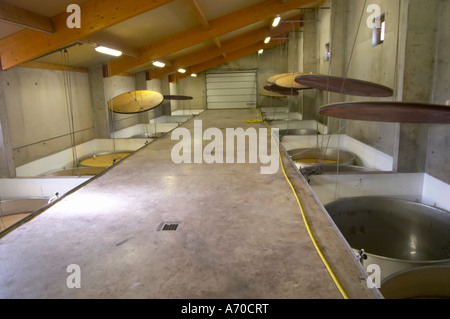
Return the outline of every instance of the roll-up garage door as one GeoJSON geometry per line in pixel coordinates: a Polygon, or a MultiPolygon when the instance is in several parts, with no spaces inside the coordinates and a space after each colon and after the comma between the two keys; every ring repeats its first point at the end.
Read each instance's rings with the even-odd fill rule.
{"type": "Polygon", "coordinates": [[[256,71],[245,72],[212,73],[206,74],[207,104],[207,109],[254,108],[257,104],[257,82],[256,71]]]}

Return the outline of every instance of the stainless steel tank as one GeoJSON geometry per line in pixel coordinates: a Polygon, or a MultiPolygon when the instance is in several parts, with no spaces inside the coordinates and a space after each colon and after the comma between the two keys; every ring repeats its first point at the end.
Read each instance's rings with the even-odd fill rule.
{"type": "Polygon", "coordinates": [[[60,170],[44,174],[46,176],[94,176],[101,173],[101,172],[105,170],[105,168],[101,167],[100,168],[94,167],[79,167],[77,168],[60,170]]]}
{"type": "Polygon", "coordinates": [[[279,133],[280,137],[288,135],[317,135],[320,133],[316,130],[312,129],[308,129],[304,128],[305,129],[280,129],[279,133]]]}
{"type": "Polygon", "coordinates": [[[363,197],[343,198],[324,206],[349,244],[355,251],[364,250],[366,258],[362,260],[364,266],[375,264],[379,265],[381,269],[381,279],[385,278],[392,274],[406,269],[434,265],[450,265],[450,214],[442,210],[415,202],[386,197],[363,197]]]}
{"type": "Polygon", "coordinates": [[[344,173],[361,174],[380,172],[377,170],[359,166],[351,165],[343,165],[321,164],[319,165],[302,168],[301,171],[304,175],[309,175],[332,174],[342,174],[344,173]]]}
{"type": "Polygon", "coordinates": [[[450,266],[429,266],[427,267],[421,267],[405,270],[392,275],[382,281],[380,291],[386,299],[450,299],[450,266]]]}
{"type": "Polygon", "coordinates": [[[47,205],[50,198],[25,198],[23,199],[14,199],[1,201],[0,227],[0,231],[2,231],[18,222],[30,214],[47,205]]]}
{"type": "Polygon", "coordinates": [[[3,216],[14,215],[12,214],[29,213],[35,211],[48,204],[49,198],[42,198],[31,198],[17,199],[5,200],[1,201],[1,207],[3,216]]]}

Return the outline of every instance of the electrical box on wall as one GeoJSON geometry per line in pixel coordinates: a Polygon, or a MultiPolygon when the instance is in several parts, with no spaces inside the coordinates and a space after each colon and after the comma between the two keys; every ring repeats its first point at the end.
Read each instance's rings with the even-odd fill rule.
{"type": "Polygon", "coordinates": [[[376,18],[375,17],[375,21],[373,29],[372,42],[372,46],[376,46],[381,44],[384,42],[385,38],[386,23],[385,20],[385,14],[382,14],[382,15],[376,18]]]}
{"type": "Polygon", "coordinates": [[[331,56],[330,49],[330,45],[331,44],[327,43],[325,45],[325,55],[324,57],[325,61],[329,61],[330,59],[330,54],[331,56]]]}

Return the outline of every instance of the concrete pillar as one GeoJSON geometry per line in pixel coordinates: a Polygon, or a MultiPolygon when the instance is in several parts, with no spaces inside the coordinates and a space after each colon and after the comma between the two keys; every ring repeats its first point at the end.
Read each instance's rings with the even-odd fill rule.
{"type": "Polygon", "coordinates": [[[89,68],[89,80],[91,97],[93,110],[94,124],[95,138],[110,138],[110,128],[109,113],[107,107],[107,102],[105,99],[105,91],[104,84],[103,69],[102,65],[89,68]]]}
{"type": "MultiPolygon", "coordinates": [[[[146,73],[145,71],[142,71],[135,74],[135,84],[136,90],[147,90],[147,86],[146,73]]],[[[148,112],[144,112],[139,115],[139,123],[148,123],[149,121],[149,116],[148,112]]]]}
{"type": "MultiPolygon", "coordinates": [[[[296,32],[289,32],[289,40],[287,49],[288,51],[288,72],[302,72],[302,66],[303,68],[302,60],[303,56],[302,49],[303,40],[302,35],[304,33],[296,32]]],[[[302,93],[300,93],[300,96],[288,96],[288,106],[290,112],[297,112],[302,113],[303,109],[302,104],[302,93]]]]}
{"type": "Polygon", "coordinates": [[[162,91],[162,84],[160,79],[151,79],[146,81],[146,89],[149,90],[156,91],[161,93],[162,91]]]}
{"type": "MultiPolygon", "coordinates": [[[[151,79],[146,81],[146,86],[147,90],[150,90],[158,92],[162,94],[162,83],[161,79],[151,79]]],[[[148,117],[148,121],[149,121],[162,115],[161,107],[158,107],[154,109],[149,111],[148,117]]]]}
{"type": "MultiPolygon", "coordinates": [[[[323,55],[319,54],[318,59],[324,61],[319,64],[319,73],[329,75],[344,76],[344,67],[346,63],[345,54],[346,53],[345,46],[347,34],[346,29],[347,18],[346,16],[347,0],[334,1],[330,0],[324,6],[329,8],[330,11],[326,16],[323,11],[319,12],[324,15],[319,17],[320,28],[319,33],[324,34],[329,34],[329,38],[323,38],[323,41],[319,43],[319,52],[323,52],[323,55]],[[325,62],[325,44],[329,44],[329,60],[325,62]],[[327,18],[330,21],[322,21],[327,18]]],[[[336,132],[340,129],[339,122],[332,118],[324,117],[318,113],[320,107],[326,104],[340,102],[344,100],[344,95],[320,90],[317,93],[318,108],[315,111],[316,120],[328,126],[329,132],[336,132]]]]}
{"type": "MultiPolygon", "coordinates": [[[[450,50],[450,23],[450,1],[442,1],[440,5],[439,14],[440,12],[439,23],[437,45],[436,63],[432,103],[442,105],[446,104],[450,106],[450,92],[448,89],[450,86],[450,57],[448,53],[450,50]]],[[[428,144],[428,149],[426,173],[450,185],[450,159],[449,155],[450,147],[450,126],[446,124],[441,125],[431,125],[428,144]]]]}
{"type": "MultiPolygon", "coordinates": [[[[406,16],[401,23],[404,29],[406,28],[406,36],[403,43],[404,47],[404,56],[400,58],[404,61],[403,70],[400,80],[402,85],[401,90],[401,100],[426,103],[430,103],[432,95],[436,48],[437,25],[440,1],[438,0],[423,1],[419,0],[409,0],[404,2],[403,10],[406,16]]],[[[399,131],[397,160],[396,164],[398,172],[425,172],[426,168],[429,126],[424,124],[400,124],[399,131]]]]}
{"type": "Polygon", "coordinates": [[[4,96],[4,90],[3,81],[1,81],[2,73],[5,71],[0,71],[0,178],[11,178],[16,177],[14,160],[10,134],[9,127],[9,123],[6,108],[4,96]]]}
{"type": "Polygon", "coordinates": [[[146,73],[147,72],[143,71],[135,74],[135,84],[136,90],[146,90],[147,88],[146,73]]]}
{"type": "MultiPolygon", "coordinates": [[[[303,24],[303,41],[302,45],[303,49],[303,53],[301,72],[306,73],[311,73],[315,74],[318,73],[318,32],[317,34],[318,26],[318,11],[314,8],[302,10],[304,23],[303,24]]],[[[317,98],[318,90],[306,90],[301,93],[303,96],[302,102],[303,116],[303,120],[316,120],[318,112],[317,103],[317,98]]]]}
{"type": "MultiPolygon", "coordinates": [[[[178,95],[178,87],[177,82],[169,82],[169,87],[170,95],[178,95]]],[[[171,108],[171,112],[173,112],[179,109],[179,101],[175,100],[171,100],[170,103],[171,108]]]]}

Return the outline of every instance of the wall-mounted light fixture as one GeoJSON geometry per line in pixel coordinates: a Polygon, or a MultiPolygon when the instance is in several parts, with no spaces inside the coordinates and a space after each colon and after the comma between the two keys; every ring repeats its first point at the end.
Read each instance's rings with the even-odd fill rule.
{"type": "Polygon", "coordinates": [[[270,37],[266,37],[264,41],[265,44],[269,43],[271,39],[270,37]]]}
{"type": "Polygon", "coordinates": [[[276,17],[275,17],[274,21],[273,19],[272,27],[277,27],[280,22],[281,18],[282,17],[278,16],[276,17]]]}
{"type": "Polygon", "coordinates": [[[263,53],[264,50],[262,49],[261,48],[258,52],[259,55],[263,53]]]}
{"type": "Polygon", "coordinates": [[[163,68],[165,65],[165,63],[158,61],[154,61],[152,64],[157,67],[163,68]]]}
{"type": "Polygon", "coordinates": [[[110,55],[115,56],[121,56],[122,54],[122,52],[118,50],[113,49],[102,46],[97,46],[95,49],[96,51],[101,53],[110,55]]]}

